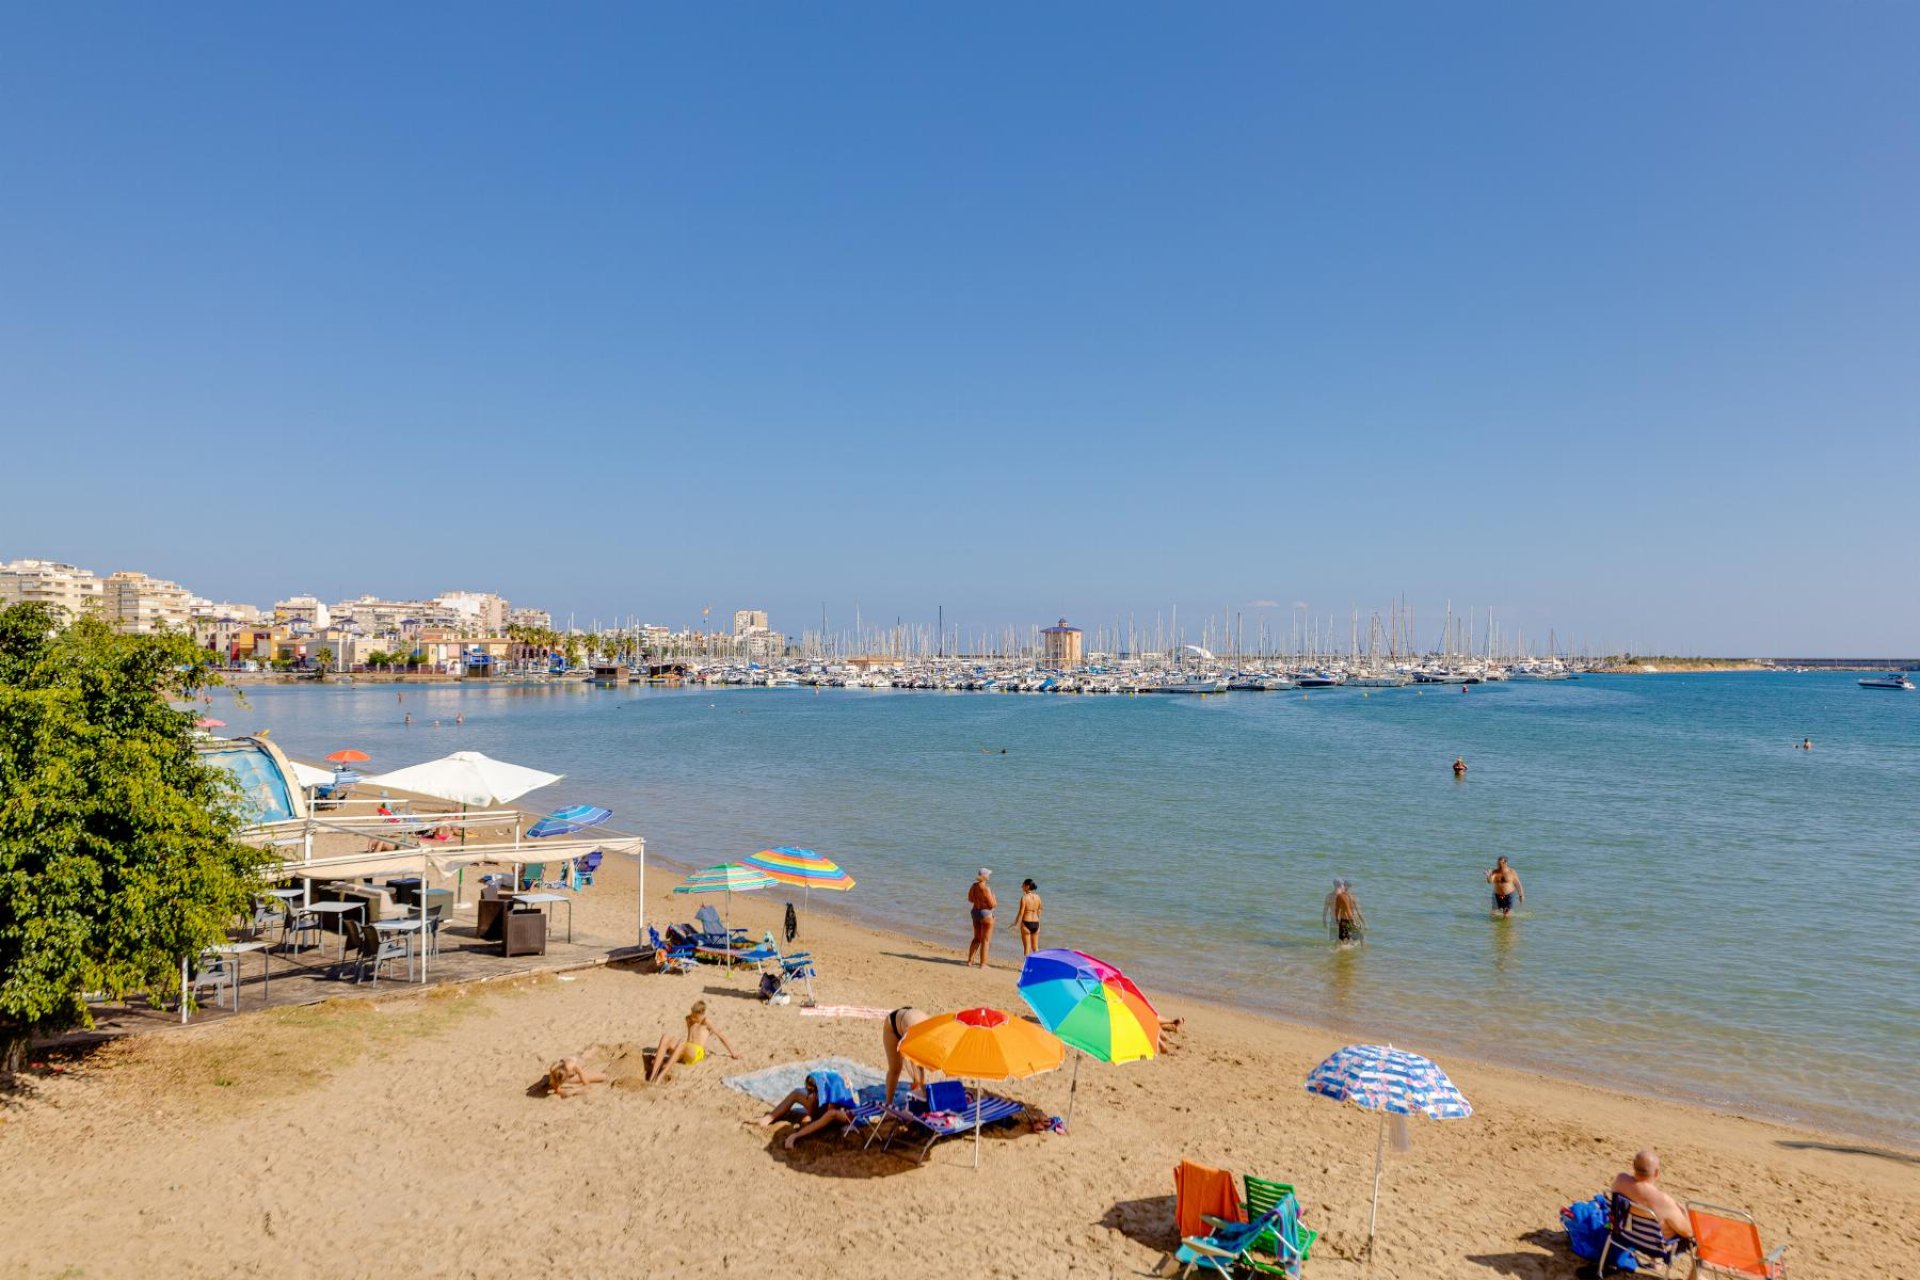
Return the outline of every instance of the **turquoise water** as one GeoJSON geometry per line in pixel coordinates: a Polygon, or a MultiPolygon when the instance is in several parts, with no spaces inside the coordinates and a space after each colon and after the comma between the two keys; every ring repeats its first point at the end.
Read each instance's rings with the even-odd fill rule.
{"type": "MultiPolygon", "coordinates": [[[[371,686],[250,689],[244,710],[222,691],[215,709],[235,733],[266,726],[292,753],[312,759],[347,745],[370,751],[379,770],[467,748],[568,775],[538,799],[604,803],[662,859],[701,865],[781,842],[815,847],[842,861],[860,884],[833,907],[961,947],[966,936],[964,891],[978,865],[992,865],[1005,906],[1032,875],[1047,900],[1046,942],[1091,950],[1121,965],[1173,1009],[1190,992],[1444,1054],[1449,1050],[1920,1146],[1920,861],[1914,813],[1920,793],[1920,695],[1862,691],[1845,674],[1603,677],[1559,684],[1187,697],[1059,697],[893,691],[431,686],[371,686]],[[1371,928],[1367,947],[1335,951],[1319,921],[1334,876],[1352,878],[1371,928]],[[1490,921],[1483,872],[1501,852],[1522,872],[1528,900],[1512,921],[1490,921]],[[1465,782],[1450,774],[1455,754],[1471,765],[1465,782]]],[[[995,954],[1018,954],[1003,924],[995,954]]]]}

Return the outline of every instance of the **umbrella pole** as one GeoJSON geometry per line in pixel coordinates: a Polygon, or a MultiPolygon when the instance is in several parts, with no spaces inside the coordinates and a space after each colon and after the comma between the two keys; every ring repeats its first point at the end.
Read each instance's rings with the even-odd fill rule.
{"type": "Polygon", "coordinates": [[[1084,1055],[1077,1048],[1074,1052],[1074,1062],[1070,1085],[1069,1102],[1063,1124],[1063,1132],[1070,1132],[1075,1098],[1077,1091],[1077,1075],[1079,1062],[1084,1055]]]}
{"type": "Polygon", "coordinates": [[[980,1117],[982,1103],[980,1094],[976,1089],[974,1099],[975,1123],[975,1136],[974,1167],[977,1171],[979,1167],[980,1155],[981,1128],[980,1117]]]}
{"type": "Polygon", "coordinates": [[[1387,1128],[1387,1114],[1383,1109],[1376,1149],[1376,1158],[1373,1183],[1373,1193],[1369,1219],[1368,1251],[1371,1252],[1374,1239],[1380,1189],[1383,1171],[1383,1161],[1387,1128]]]}

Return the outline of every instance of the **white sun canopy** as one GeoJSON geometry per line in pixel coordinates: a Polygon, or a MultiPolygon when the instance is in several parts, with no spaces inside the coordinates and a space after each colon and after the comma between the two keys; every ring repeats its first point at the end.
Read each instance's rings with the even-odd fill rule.
{"type": "Polygon", "coordinates": [[[466,805],[485,806],[507,803],[533,790],[561,781],[561,776],[497,760],[478,752],[464,752],[365,779],[367,785],[410,791],[466,805]]]}

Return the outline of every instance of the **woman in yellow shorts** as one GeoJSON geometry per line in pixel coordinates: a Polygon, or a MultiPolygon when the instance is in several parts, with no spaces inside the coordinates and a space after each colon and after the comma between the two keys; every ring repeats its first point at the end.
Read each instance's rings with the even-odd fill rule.
{"type": "Polygon", "coordinates": [[[670,1033],[663,1035],[655,1052],[653,1063],[647,1082],[653,1083],[667,1078],[671,1068],[677,1061],[693,1066],[707,1057],[706,1038],[710,1031],[733,1059],[739,1056],[721,1031],[707,1020],[705,1001],[694,1002],[685,1019],[685,1034],[677,1040],[670,1033]]]}

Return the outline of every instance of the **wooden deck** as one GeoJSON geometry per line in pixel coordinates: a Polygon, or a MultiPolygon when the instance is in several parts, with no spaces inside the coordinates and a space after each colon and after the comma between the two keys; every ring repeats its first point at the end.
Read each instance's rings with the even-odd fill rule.
{"type": "MultiPolygon", "coordinates": [[[[409,979],[406,960],[393,960],[383,967],[377,981],[354,982],[352,968],[340,968],[340,935],[322,934],[320,943],[284,951],[271,930],[261,940],[270,943],[269,949],[238,954],[240,981],[237,1015],[229,992],[222,992],[218,1008],[210,991],[204,998],[209,1002],[189,1012],[190,1025],[199,1025],[274,1008],[318,1003],[329,999],[389,997],[413,994],[438,986],[498,980],[591,967],[647,954],[634,947],[576,933],[568,943],[564,921],[548,939],[545,954],[503,956],[501,943],[480,941],[471,920],[450,922],[441,931],[438,953],[428,958],[426,983],[409,979]]],[[[136,998],[124,1004],[102,1003],[92,1006],[96,1027],[58,1039],[46,1048],[181,1026],[178,1005],[157,1006],[136,998]]]]}

